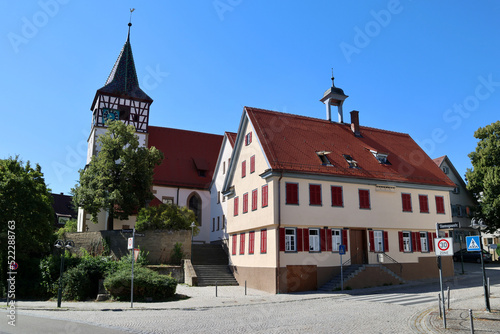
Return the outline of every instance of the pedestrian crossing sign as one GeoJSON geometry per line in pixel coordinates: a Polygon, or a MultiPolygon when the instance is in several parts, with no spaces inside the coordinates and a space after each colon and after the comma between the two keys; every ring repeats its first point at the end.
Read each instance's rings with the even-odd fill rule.
{"type": "Polygon", "coordinates": [[[466,239],[467,251],[480,251],[480,245],[479,247],[480,242],[479,240],[479,236],[467,236],[466,239]]]}

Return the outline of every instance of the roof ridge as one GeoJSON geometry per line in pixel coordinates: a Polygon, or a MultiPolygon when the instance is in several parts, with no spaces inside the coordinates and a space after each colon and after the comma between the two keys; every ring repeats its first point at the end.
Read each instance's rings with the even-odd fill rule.
{"type": "MultiPolygon", "coordinates": [[[[327,124],[334,124],[340,126],[350,126],[351,123],[341,123],[329,121],[324,119],[307,116],[288,113],[281,112],[272,110],[252,107],[245,106],[244,109],[251,109],[262,112],[269,113],[278,114],[292,117],[302,119],[306,119],[317,122],[327,124]]],[[[360,125],[360,129],[376,131],[389,133],[411,137],[408,133],[406,133],[395,131],[376,128],[368,126],[360,125]]]]}
{"type": "Polygon", "coordinates": [[[155,126],[151,126],[150,124],[149,128],[153,128],[162,129],[179,131],[186,132],[197,133],[201,134],[210,135],[216,136],[223,137],[223,135],[199,131],[182,129],[167,127],[155,126]]]}

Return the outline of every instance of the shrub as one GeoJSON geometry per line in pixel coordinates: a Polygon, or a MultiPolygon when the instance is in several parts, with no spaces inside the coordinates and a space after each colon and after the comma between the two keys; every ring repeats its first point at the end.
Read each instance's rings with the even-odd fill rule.
{"type": "Polygon", "coordinates": [[[67,221],[63,227],[59,228],[55,234],[57,237],[57,239],[65,239],[64,237],[64,233],[77,232],[77,220],[73,219],[72,219],[68,221],[67,221]]]}
{"type": "Polygon", "coordinates": [[[90,294],[91,285],[91,281],[84,266],[79,265],[69,269],[63,274],[62,285],[63,286],[62,293],[62,298],[65,300],[75,300],[79,301],[86,300],[90,294]]]}
{"type": "MultiPolygon", "coordinates": [[[[155,300],[163,300],[174,296],[176,290],[177,282],[175,279],[170,276],[161,275],[154,271],[142,266],[134,267],[134,297],[139,300],[147,298],[152,298],[155,300]]],[[[131,272],[130,268],[124,268],[106,277],[104,284],[105,287],[114,298],[121,300],[130,300],[131,278],[131,272]]]]}
{"type": "Polygon", "coordinates": [[[183,259],[185,254],[184,253],[182,250],[182,243],[177,242],[174,246],[173,251],[172,249],[170,260],[169,262],[172,264],[176,265],[180,265],[182,260],[183,259]]]}
{"type": "MultiPolygon", "coordinates": [[[[136,226],[136,231],[155,230],[191,230],[190,226],[192,222],[196,222],[196,217],[193,211],[185,207],[180,207],[174,204],[161,204],[158,206],[151,206],[147,208],[142,208],[139,212],[137,217],[136,226]]],[[[197,226],[193,228],[194,235],[199,234],[199,227],[197,226]]]]}
{"type": "MultiPolygon", "coordinates": [[[[59,281],[60,272],[61,258],[60,254],[54,255],[52,254],[45,257],[40,261],[39,268],[41,279],[40,285],[41,289],[41,295],[47,298],[49,298],[57,296],[59,281]]],[[[73,255],[68,251],[65,252],[64,265],[65,271],[71,268],[76,266],[80,263],[81,259],[73,255]]]]}

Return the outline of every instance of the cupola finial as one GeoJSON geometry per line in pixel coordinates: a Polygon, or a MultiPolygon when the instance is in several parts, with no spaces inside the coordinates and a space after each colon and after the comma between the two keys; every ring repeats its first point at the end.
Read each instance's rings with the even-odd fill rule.
{"type": "Polygon", "coordinates": [[[130,10],[130,14],[128,26],[129,27],[128,30],[128,38],[130,35],[130,28],[132,25],[131,21],[132,15],[132,14],[135,10],[135,8],[131,8],[130,10]]]}
{"type": "Polygon", "coordinates": [[[334,87],[334,81],[333,68],[332,69],[332,78],[331,76],[332,83],[332,87],[334,87]]]}

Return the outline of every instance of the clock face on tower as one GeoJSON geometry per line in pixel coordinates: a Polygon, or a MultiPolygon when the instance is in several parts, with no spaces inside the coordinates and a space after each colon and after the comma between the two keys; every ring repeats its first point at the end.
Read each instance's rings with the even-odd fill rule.
{"type": "Polygon", "coordinates": [[[104,123],[108,121],[112,121],[120,119],[119,118],[119,112],[118,110],[110,109],[105,108],[104,110],[103,108],[103,119],[104,123]]]}

